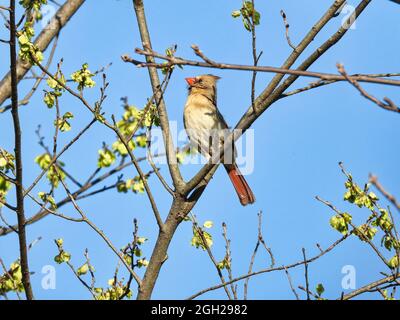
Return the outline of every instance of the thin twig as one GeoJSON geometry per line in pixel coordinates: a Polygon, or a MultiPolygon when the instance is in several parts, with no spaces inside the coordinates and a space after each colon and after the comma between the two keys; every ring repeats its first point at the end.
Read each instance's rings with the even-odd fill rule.
{"type": "Polygon", "coordinates": [[[337,64],[337,67],[340,74],[351,84],[359,91],[361,95],[365,97],[367,99],[373,102],[380,107],[386,110],[395,112],[400,113],[400,108],[395,105],[393,101],[386,97],[383,98],[384,101],[381,101],[367,92],[358,82],[357,80],[348,75],[344,68],[343,64],[337,64]]]}
{"type": "Polygon", "coordinates": [[[290,287],[292,291],[295,296],[296,300],[300,300],[300,298],[293,285],[292,279],[289,272],[287,268],[285,266],[285,273],[287,277],[290,287]]]}
{"type": "Polygon", "coordinates": [[[397,280],[400,276],[399,274],[395,275],[391,275],[371,283],[362,287],[342,296],[341,298],[338,298],[338,300],[349,300],[353,298],[366,292],[368,292],[377,287],[387,283],[390,283],[397,280]]]}
{"type": "Polygon", "coordinates": [[[141,279],[136,273],[136,272],[132,270],[130,265],[126,262],[122,254],[116,248],[102,230],[101,230],[90,220],[88,218],[85,213],[84,213],[76,202],[68,187],[65,182],[61,178],[57,168],[56,169],[59,176],[60,181],[63,186],[65,191],[70,199],[74,207],[81,216],[84,222],[90,226],[106,243],[109,247],[118,257],[123,264],[133,277],[137,283],[140,288],[141,283],[141,279]]]}
{"type": "Polygon", "coordinates": [[[389,200],[398,211],[400,211],[400,204],[394,196],[388,192],[386,190],[383,186],[378,180],[378,177],[374,175],[370,174],[369,177],[369,182],[373,184],[379,191],[380,192],[389,200]]]}
{"type": "MultiPolygon", "coordinates": [[[[370,240],[361,229],[356,227],[352,222],[348,222],[348,223],[352,228],[351,234],[354,230],[358,229],[357,230],[357,232],[361,233],[362,237],[363,240],[368,243],[373,250],[384,263],[385,265],[389,267],[389,264],[387,260],[384,256],[375,245],[375,244],[370,241],[370,240]]],[[[342,215],[342,212],[341,212],[334,206],[329,202],[325,200],[324,200],[318,196],[316,196],[316,199],[330,208],[334,211],[339,215],[342,215]]]]}
{"type": "MultiPolygon", "coordinates": [[[[296,94],[304,92],[317,88],[339,82],[335,80],[324,81],[326,80],[317,80],[319,81],[312,82],[310,83],[306,86],[283,93],[278,99],[280,99],[295,95],[296,94]]],[[[375,78],[377,78],[399,77],[400,73],[383,73],[379,74],[364,74],[361,76],[365,76],[375,78]]],[[[353,74],[349,76],[353,78],[355,77],[360,76],[362,75],[360,74],[353,74]]]]}
{"type": "MultiPolygon", "coordinates": [[[[126,62],[130,62],[140,67],[151,67],[161,69],[174,66],[175,65],[200,67],[220,69],[244,71],[253,71],[271,73],[283,75],[289,75],[315,78],[326,81],[349,81],[345,76],[329,73],[308,71],[297,69],[288,69],[270,66],[260,66],[236,64],[212,61],[204,55],[197,45],[191,45],[196,55],[200,56],[205,62],[180,58],[175,56],[171,57],[157,53],[158,52],[136,48],[134,52],[147,57],[153,57],[165,60],[168,64],[162,63],[148,62],[139,62],[127,56],[123,56],[123,60],[126,62]]],[[[349,76],[351,80],[362,82],[395,86],[400,86],[400,81],[391,79],[379,78],[370,77],[366,75],[357,75],[355,76],[349,76]]]]}
{"type": "MultiPolygon", "coordinates": [[[[19,106],[21,106],[29,104],[30,100],[34,94],[37,90],[43,79],[44,79],[45,73],[43,72],[40,76],[36,77],[36,80],[30,91],[29,91],[21,101],[19,101],[19,106]]],[[[57,47],[58,41],[58,36],[56,36],[53,42],[52,48],[50,52],[48,60],[47,59],[46,69],[49,69],[51,65],[57,47]]],[[[11,105],[9,105],[2,108],[0,108],[0,114],[5,112],[11,109],[11,105]]]]}
{"type": "MultiPolygon", "coordinates": [[[[252,277],[258,275],[271,272],[278,271],[283,271],[286,269],[291,269],[303,265],[306,261],[302,260],[297,262],[283,266],[264,269],[248,274],[243,275],[232,280],[227,282],[226,285],[252,277]]],[[[337,246],[345,240],[348,236],[346,235],[341,238],[333,243],[326,249],[324,251],[313,257],[308,259],[306,262],[309,264],[315,261],[334,249],[337,246]]],[[[204,289],[192,295],[186,299],[190,300],[194,299],[208,292],[220,289],[224,285],[219,284],[214,286],[204,289]]]]}
{"type": "MultiPolygon", "coordinates": [[[[47,26],[41,30],[40,34],[35,39],[33,43],[40,51],[44,52],[50,44],[52,40],[56,37],[71,18],[79,9],[86,0],[66,0],[56,13],[54,15],[47,26]]],[[[11,80],[10,73],[7,73],[0,82],[0,106],[11,96],[11,80]]],[[[17,63],[17,69],[18,81],[20,81],[32,67],[32,63],[19,59],[17,63]]]]}
{"type": "Polygon", "coordinates": [[[316,299],[318,299],[316,300],[320,299],[320,297],[310,290],[300,285],[301,286],[298,286],[299,289],[305,292],[306,292],[307,296],[308,296],[308,300],[310,300],[310,296],[312,296],[316,299]]]}
{"type": "MultiPolygon", "coordinates": [[[[132,165],[132,162],[123,163],[116,167],[108,171],[99,177],[84,184],[83,187],[77,190],[73,194],[75,200],[82,199],[88,196],[84,193],[105,180],[110,177],[118,173],[124,169],[132,165]]],[[[42,209],[31,217],[26,221],[26,225],[32,224],[40,220],[45,217],[49,214],[54,213],[46,208],[42,208],[42,209]]],[[[70,198],[68,196],[61,200],[56,203],[57,209],[71,202],[70,198]]],[[[0,236],[6,235],[13,231],[12,229],[8,228],[0,228],[0,236]]],[[[137,159],[138,162],[145,161],[147,157],[141,157],[137,159]]],[[[154,155],[154,157],[164,156],[164,153],[154,155]]],[[[13,226],[14,229],[17,229],[17,226],[13,226]]],[[[108,189],[104,189],[103,191],[110,190],[108,189]]],[[[101,193],[99,191],[94,194],[101,193]]],[[[28,196],[31,194],[29,192],[28,196]]],[[[42,207],[41,205],[38,206],[42,207]]]]}
{"type": "Polygon", "coordinates": [[[75,142],[79,140],[86,131],[95,123],[96,123],[96,119],[94,117],[89,123],[89,124],[84,127],[70,142],[66,144],[58,154],[52,158],[47,168],[42,170],[42,171],[39,175],[25,191],[25,195],[31,191],[39,182],[41,179],[52,166],[56,163],[60,156],[68,150],[75,142]]]}
{"type": "MultiPolygon", "coordinates": [[[[267,247],[262,234],[262,212],[261,210],[258,214],[258,230],[257,241],[251,258],[250,261],[248,272],[248,274],[251,274],[253,270],[253,267],[258,250],[258,249],[261,243],[264,247],[270,256],[271,260],[271,264],[270,267],[272,268],[275,264],[275,260],[273,255],[271,249],[267,247]]],[[[248,285],[250,278],[245,279],[244,288],[244,297],[245,301],[247,299],[248,289],[248,285]]]]}
{"type": "MultiPolygon", "coordinates": [[[[225,241],[225,257],[228,261],[227,266],[228,276],[230,281],[233,280],[232,267],[232,255],[231,248],[230,243],[231,245],[231,241],[228,237],[227,232],[227,227],[226,223],[222,223],[223,233],[223,237],[225,241]]],[[[238,298],[237,291],[237,287],[233,282],[230,286],[235,300],[239,299],[238,298]]]]}
{"type": "Polygon", "coordinates": [[[127,151],[132,163],[136,169],[140,177],[146,191],[147,196],[149,200],[155,217],[159,228],[161,230],[163,230],[164,226],[161,216],[154,198],[149,186],[147,182],[147,180],[140,166],[140,165],[132,151],[130,149],[128,143],[120,132],[115,124],[115,119],[113,116],[114,126],[109,126],[117,135],[120,140],[124,145],[127,151]]]}
{"type": "MultiPolygon", "coordinates": [[[[263,52],[261,50],[260,54],[257,54],[257,40],[255,20],[255,12],[256,14],[255,6],[255,2],[256,1],[252,0],[252,12],[251,21],[249,21],[251,27],[252,41],[252,52],[253,64],[256,68],[263,52]]],[[[252,74],[251,89],[251,103],[255,113],[255,91],[257,72],[255,69],[252,74]]]]}
{"type": "Polygon", "coordinates": [[[294,50],[296,50],[296,46],[293,45],[290,38],[289,31],[290,26],[287,20],[287,18],[286,14],[282,9],[280,12],[283,19],[284,24],[285,28],[285,34],[288,45],[294,50]]]}
{"type": "Polygon", "coordinates": [[[305,278],[306,286],[307,300],[310,300],[309,282],[308,269],[308,265],[306,256],[306,252],[305,248],[302,248],[302,251],[304,260],[305,278]]]}
{"type": "Polygon", "coordinates": [[[218,266],[218,263],[213,254],[210,248],[204,235],[203,230],[199,227],[194,215],[191,215],[192,220],[193,224],[193,227],[195,231],[200,237],[202,241],[203,246],[206,250],[210,259],[212,262],[217,272],[225,291],[227,296],[229,300],[233,300],[230,292],[226,284],[226,282],[221,270],[218,266]]]}

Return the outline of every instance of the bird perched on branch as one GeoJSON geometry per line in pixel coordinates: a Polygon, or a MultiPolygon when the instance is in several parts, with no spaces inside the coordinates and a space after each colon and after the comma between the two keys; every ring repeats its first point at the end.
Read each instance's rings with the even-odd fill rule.
{"type": "Polygon", "coordinates": [[[235,162],[236,153],[234,148],[233,141],[231,146],[225,146],[224,142],[230,131],[228,126],[217,107],[217,93],[216,84],[219,77],[212,75],[202,75],[185,79],[189,86],[189,92],[186,104],[184,110],[184,125],[190,140],[191,144],[197,148],[199,152],[207,158],[211,158],[214,155],[219,155],[222,148],[224,151],[223,164],[235,189],[240,201],[243,206],[254,202],[255,198],[253,193],[235,162]]]}

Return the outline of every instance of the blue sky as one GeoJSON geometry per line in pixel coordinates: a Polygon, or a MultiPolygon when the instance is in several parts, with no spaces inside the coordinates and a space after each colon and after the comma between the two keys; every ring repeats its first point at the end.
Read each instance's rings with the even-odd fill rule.
{"type": "MultiPolygon", "coordinates": [[[[201,223],[207,220],[213,220],[214,253],[219,261],[225,256],[221,225],[225,221],[232,242],[233,272],[238,276],[246,273],[257,238],[257,212],[264,211],[263,230],[266,243],[272,248],[277,266],[301,260],[303,246],[310,257],[318,254],[317,242],[325,249],[341,235],[328,225],[332,212],[314,199],[317,194],[332,202],[339,208],[353,213],[355,221],[363,221],[369,212],[353,208],[343,201],[345,179],[337,164],[341,160],[360,184],[367,182],[369,172],[376,174],[388,190],[399,195],[399,145],[396,139],[400,132],[398,115],[383,110],[363,98],[349,84],[339,83],[280,100],[264,113],[253,126],[255,138],[255,169],[247,178],[257,198],[256,204],[244,208],[240,206],[224,170],[219,169],[193,212],[201,223]]],[[[142,107],[151,93],[147,71],[121,62],[120,55],[127,53],[133,55],[134,48],[141,45],[131,1],[98,1],[88,0],[61,34],[54,61],[64,58],[63,71],[68,76],[86,61],[93,71],[113,62],[106,73],[110,84],[104,110],[107,114],[122,115],[120,98],[126,96],[131,104],[142,107]]],[[[147,1],[146,10],[154,49],[161,52],[172,44],[178,44],[178,55],[195,59],[189,45],[196,44],[213,60],[251,65],[251,38],[239,19],[233,19],[229,14],[242,5],[240,0],[200,1],[159,1],[147,1]]],[[[117,259],[100,238],[85,225],[65,221],[55,217],[47,217],[28,228],[28,241],[43,237],[29,253],[35,297],[42,299],[89,299],[90,295],[65,265],[55,265],[53,258],[58,253],[52,239],[62,237],[75,265],[84,263],[83,252],[88,247],[99,285],[104,287],[113,275],[117,259]],[[41,270],[44,265],[54,265],[57,272],[56,290],[41,289],[41,270]]],[[[349,73],[397,72],[400,28],[398,21],[400,6],[385,0],[375,0],[339,44],[333,48],[311,67],[313,71],[336,72],[336,62],[342,62],[349,73]]],[[[157,228],[146,196],[109,191],[79,202],[88,216],[107,234],[118,249],[131,240],[133,218],[138,218],[140,235],[150,239],[142,248],[148,259],[155,241],[157,228]]],[[[261,25],[257,28],[259,49],[264,51],[259,65],[280,66],[291,51],[286,42],[280,9],[284,9],[288,17],[292,42],[297,44],[333,1],[259,1],[256,5],[261,14],[261,25]]],[[[152,298],[167,299],[183,299],[204,288],[218,283],[219,279],[207,254],[190,246],[192,231],[189,223],[182,223],[171,244],[168,261],[164,265],[152,298]]],[[[341,296],[342,266],[355,266],[357,288],[380,277],[380,271],[388,271],[367,245],[352,237],[335,250],[309,266],[310,287],[322,282],[326,289],[325,296],[332,299],[341,296]]],[[[29,184],[41,172],[33,160],[41,151],[34,132],[40,123],[47,143],[51,144],[54,113],[43,104],[42,86],[29,105],[21,108],[25,171],[25,183],[29,184]]],[[[228,123],[233,126],[249,106],[251,72],[211,70],[220,77],[218,98],[220,109],[228,123]]],[[[96,167],[98,151],[104,142],[110,144],[116,139],[109,129],[97,124],[62,158],[69,172],[84,181],[96,167]]],[[[184,77],[211,72],[205,69],[186,67],[174,73],[165,97],[170,120],[177,121],[179,130],[183,128],[182,113],[187,93],[184,77]]],[[[276,272],[255,277],[250,281],[249,299],[294,299],[284,272],[276,272]]],[[[91,118],[79,101],[65,94],[61,102],[61,110],[74,112],[71,131],[61,135],[59,145],[67,143],[91,118]]],[[[18,242],[15,234],[0,238],[0,256],[8,265],[18,257],[18,242]]],[[[0,115],[0,146],[11,151],[13,143],[11,113],[0,115]]],[[[164,218],[172,199],[153,176],[149,181],[164,218]]],[[[340,26],[343,16],[338,16],[318,36],[302,57],[310,53],[340,26]]],[[[400,101],[398,89],[374,85],[364,85],[368,90],[379,98],[388,96],[395,101],[400,101]]],[[[265,269],[270,264],[267,253],[260,251],[253,270],[265,269]]],[[[295,285],[304,285],[304,272],[302,267],[290,271],[295,285]]],[[[0,70],[3,75],[8,69],[8,48],[2,44],[0,70]]],[[[257,93],[261,92],[273,75],[258,73],[257,93]]],[[[181,168],[187,180],[201,167],[190,165],[181,168]]],[[[226,299],[223,289],[206,294],[201,298],[226,299]]],[[[86,93],[88,100],[94,102],[99,89],[92,89],[86,93]]],[[[28,201],[27,216],[33,215],[38,209],[28,201]]],[[[311,79],[299,79],[292,88],[308,84],[311,79]]],[[[21,95],[29,89],[28,80],[20,84],[21,95]]],[[[132,167],[123,172],[126,178],[136,176],[132,167]]],[[[38,192],[49,188],[44,180],[34,191],[38,192]]],[[[64,206],[62,212],[74,215],[72,206],[64,206]]],[[[11,212],[3,211],[9,221],[15,220],[11,212]]],[[[167,169],[164,165],[160,171],[167,177],[167,169]]],[[[5,39],[6,33],[2,27],[0,37],[5,39]]],[[[240,297],[244,283],[239,282],[240,297]]],[[[63,196],[60,189],[55,195],[63,196]]],[[[364,298],[378,297],[372,294],[364,298]]]]}

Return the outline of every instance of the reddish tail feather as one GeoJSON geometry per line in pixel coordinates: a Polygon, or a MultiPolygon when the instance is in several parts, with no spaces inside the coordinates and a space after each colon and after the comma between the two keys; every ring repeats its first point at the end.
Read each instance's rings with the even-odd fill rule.
{"type": "Polygon", "coordinates": [[[237,194],[242,205],[245,206],[248,204],[251,204],[255,202],[255,197],[251,189],[244,178],[236,164],[232,164],[234,165],[225,165],[225,168],[234,187],[237,194]]]}

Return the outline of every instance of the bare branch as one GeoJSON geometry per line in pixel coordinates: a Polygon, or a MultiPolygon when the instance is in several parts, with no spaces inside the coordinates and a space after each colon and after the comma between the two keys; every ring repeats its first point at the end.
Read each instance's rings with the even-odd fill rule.
{"type": "Polygon", "coordinates": [[[370,291],[384,284],[390,283],[397,280],[400,276],[399,274],[394,274],[396,275],[391,275],[381,279],[373,282],[360,288],[342,296],[343,297],[338,298],[338,300],[349,300],[357,296],[370,291]]]}
{"type": "MultiPolygon", "coordinates": [[[[256,245],[251,258],[249,267],[248,274],[251,274],[253,270],[253,267],[258,250],[258,249],[261,243],[264,247],[270,256],[271,260],[271,264],[270,267],[272,268],[275,264],[275,259],[270,248],[268,248],[263,238],[262,231],[262,212],[261,210],[258,214],[258,233],[256,245]]],[[[250,278],[245,279],[244,288],[244,299],[247,299],[248,287],[248,285],[250,278]]]]}
{"type": "MultiPolygon", "coordinates": [[[[140,288],[141,283],[141,279],[126,261],[120,251],[116,249],[116,248],[102,230],[99,229],[92,221],[88,219],[86,215],[79,206],[75,200],[64,180],[59,176],[60,181],[63,186],[65,191],[70,199],[74,207],[81,216],[83,221],[91,227],[105,242],[108,246],[117,256],[135,280],[140,288]]],[[[56,170],[59,174],[57,167],[56,170]]]]}
{"type": "MultiPolygon", "coordinates": [[[[168,163],[169,170],[176,190],[180,192],[184,183],[177,161],[171,133],[170,130],[168,116],[165,103],[162,95],[159,91],[160,85],[160,80],[156,68],[149,66],[148,69],[151,85],[156,98],[159,102],[158,111],[161,125],[168,163]]],[[[134,7],[141,38],[144,48],[151,50],[151,43],[150,34],[147,25],[144,9],[143,0],[133,0],[134,7]]],[[[150,63],[154,62],[153,57],[146,57],[146,61],[150,63]]]]}
{"type": "MultiPolygon", "coordinates": [[[[278,87],[279,84],[283,78],[283,75],[279,74],[273,78],[268,86],[259,96],[256,101],[257,109],[257,114],[253,114],[252,108],[250,106],[245,114],[234,128],[245,130],[250,127],[255,120],[277,100],[298,78],[297,74],[289,77],[278,87]]],[[[334,16],[337,11],[345,1],[335,1],[334,3],[317,23],[313,27],[300,43],[297,48],[289,57],[283,65],[283,68],[289,69],[297,60],[302,52],[308,47],[315,37],[322,29],[334,16]]],[[[335,33],[309,56],[297,69],[299,71],[307,70],[311,65],[342,39],[344,35],[348,32],[348,28],[341,26],[336,33],[335,33]]],[[[350,25],[354,18],[358,18],[369,4],[370,4],[371,0],[364,0],[356,7],[354,17],[349,17],[346,23],[350,25]]]]}
{"type": "Polygon", "coordinates": [[[300,300],[300,298],[293,285],[292,279],[289,272],[287,268],[285,266],[285,273],[287,277],[290,287],[292,291],[295,296],[296,300],[300,300]]]}
{"type": "MultiPolygon", "coordinates": [[[[308,85],[294,90],[283,93],[278,99],[280,99],[294,95],[300,93],[311,90],[312,89],[317,88],[339,82],[335,80],[324,81],[326,80],[317,80],[319,81],[312,82],[308,85]]],[[[381,74],[363,74],[365,75],[358,74],[354,74],[349,76],[353,78],[359,76],[373,77],[373,78],[377,77],[381,78],[390,77],[399,77],[400,73],[383,73],[381,74]]]]}
{"type": "Polygon", "coordinates": [[[86,131],[90,129],[90,128],[96,121],[96,119],[92,119],[87,126],[84,127],[70,142],[65,145],[59,153],[52,158],[47,169],[42,170],[42,171],[39,175],[25,191],[25,195],[31,191],[39,182],[41,179],[52,166],[56,163],[60,156],[70,148],[75,142],[79,140],[86,131]]]}
{"type": "MultiPolygon", "coordinates": [[[[89,190],[95,186],[102,182],[108,178],[118,173],[124,169],[132,165],[132,162],[123,163],[100,176],[96,179],[91,179],[87,181],[84,185],[73,193],[75,200],[81,199],[89,196],[89,194],[84,194],[89,190]]],[[[29,225],[39,221],[45,217],[51,212],[46,208],[41,210],[26,221],[26,225],[29,225]]],[[[70,198],[67,195],[67,197],[57,202],[56,205],[59,208],[71,202],[70,198]]],[[[14,230],[7,228],[0,228],[0,236],[4,236],[8,234],[14,230]]],[[[146,157],[142,157],[137,159],[138,163],[139,162],[146,160],[146,157]]],[[[98,194],[99,192],[93,192],[94,194],[98,194]]],[[[17,229],[17,226],[13,226],[13,228],[17,229]]],[[[164,156],[162,154],[155,156],[164,156]]],[[[106,189],[102,191],[109,190],[106,189]]]]}
{"type": "Polygon", "coordinates": [[[347,81],[355,87],[360,93],[363,96],[367,99],[373,102],[380,107],[386,110],[395,112],[400,113],[400,108],[395,105],[393,101],[386,97],[384,99],[385,102],[383,102],[378,99],[370,94],[363,88],[361,86],[358,82],[358,81],[353,78],[350,77],[345,70],[343,64],[338,64],[337,67],[340,73],[341,74],[345,77],[347,81]]]}
{"type": "MultiPolygon", "coordinates": [[[[225,283],[228,285],[235,282],[243,280],[247,278],[255,276],[261,274],[268,273],[276,271],[283,271],[286,269],[290,269],[294,268],[298,266],[304,265],[305,261],[301,260],[301,261],[284,266],[270,268],[264,269],[248,274],[243,275],[225,283]]],[[[325,250],[321,252],[317,255],[307,260],[306,261],[309,264],[323,256],[334,249],[338,245],[345,240],[349,236],[344,236],[332,244],[325,250]]],[[[190,300],[194,299],[208,292],[216,290],[224,286],[219,284],[214,286],[204,289],[186,299],[190,300]]]]}
{"type": "Polygon", "coordinates": [[[116,126],[114,117],[113,116],[114,126],[110,128],[112,128],[119,138],[124,145],[132,162],[138,173],[142,181],[152,208],[154,214],[159,228],[161,231],[164,227],[164,224],[162,220],[161,216],[154,198],[150,188],[147,182],[147,180],[135,156],[131,150],[130,149],[128,143],[123,136],[119,131],[116,126]]]}
{"type": "Polygon", "coordinates": [[[15,0],[10,0],[10,56],[11,64],[10,68],[11,85],[10,87],[11,91],[12,109],[11,111],[14,125],[15,155],[16,179],[16,186],[15,184],[17,206],[16,209],[18,224],[18,233],[21,267],[22,277],[22,281],[25,291],[26,297],[29,301],[34,299],[30,278],[30,274],[28,258],[26,232],[25,222],[26,223],[24,202],[23,185],[22,143],[22,136],[18,108],[18,85],[16,39],[16,24],[15,17],[16,11],[15,0]]]}
{"type": "Polygon", "coordinates": [[[370,174],[369,177],[369,182],[373,184],[390,202],[394,205],[396,209],[400,211],[400,204],[394,196],[388,192],[378,180],[378,177],[374,175],[370,174]]]}
{"type": "MultiPolygon", "coordinates": [[[[291,75],[296,77],[307,77],[316,78],[325,81],[348,81],[348,79],[342,75],[340,75],[329,73],[308,71],[300,69],[291,69],[282,67],[246,65],[221,62],[214,61],[204,55],[204,54],[197,45],[192,45],[192,48],[197,56],[201,57],[205,62],[186,59],[174,56],[174,57],[163,55],[155,51],[147,49],[143,50],[138,48],[135,49],[136,53],[149,57],[155,57],[167,61],[167,64],[163,63],[147,62],[140,62],[127,56],[123,56],[123,60],[126,62],[130,62],[140,67],[151,67],[160,69],[177,65],[182,65],[217,69],[260,72],[273,73],[280,75],[282,77],[285,75],[291,75]]],[[[387,79],[383,78],[371,77],[367,75],[355,75],[350,77],[352,79],[361,82],[395,86],[400,86],[400,80],[387,79]]]]}

